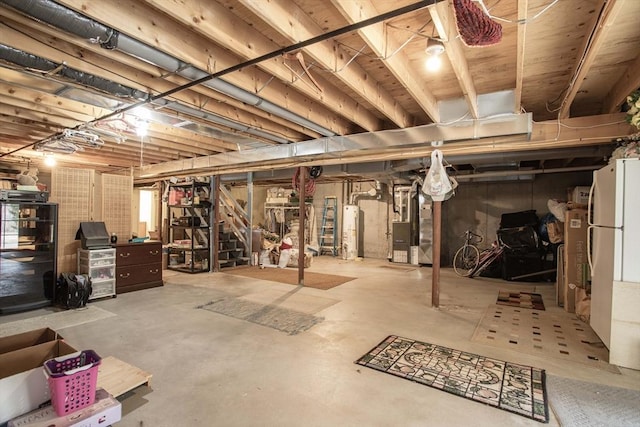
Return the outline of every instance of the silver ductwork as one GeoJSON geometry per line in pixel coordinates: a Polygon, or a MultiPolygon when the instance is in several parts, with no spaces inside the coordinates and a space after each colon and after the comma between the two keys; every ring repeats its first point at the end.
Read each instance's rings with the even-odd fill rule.
{"type": "MultiPolygon", "coordinates": [[[[0,59],[14,64],[24,68],[46,72],[50,72],[65,79],[100,91],[120,98],[141,101],[149,98],[147,93],[109,80],[68,67],[64,64],[60,64],[8,46],[0,44],[0,59]]],[[[157,99],[150,104],[162,108],[166,107],[178,112],[204,119],[209,122],[224,126],[231,129],[281,144],[288,144],[292,141],[249,126],[232,121],[214,114],[210,113],[172,101],[168,101],[164,99],[157,99]]]]}
{"type": "Polygon", "coordinates": [[[52,72],[70,81],[94,88],[117,97],[132,99],[139,101],[144,100],[148,98],[146,93],[97,76],[85,73],[68,67],[64,64],[59,64],[5,45],[0,44],[0,59],[20,66],[26,68],[47,72],[52,72]]]}
{"type": "Polygon", "coordinates": [[[153,105],[162,105],[173,110],[197,117],[199,117],[211,122],[242,132],[282,144],[287,144],[292,143],[292,141],[270,134],[264,131],[235,122],[214,114],[206,112],[174,102],[169,102],[163,99],[160,99],[152,102],[153,105]]]}
{"type": "MultiPolygon", "coordinates": [[[[0,2],[9,6],[23,13],[69,33],[79,36],[108,49],[117,49],[123,52],[191,80],[196,80],[206,77],[207,73],[154,48],[117,31],[50,0],[0,0],[0,2]]],[[[250,105],[314,131],[324,136],[335,136],[334,132],[295,113],[285,109],[265,99],[216,77],[202,84],[203,85],[250,105]]]]}
{"type": "Polygon", "coordinates": [[[162,164],[142,166],[139,177],[161,175],[175,171],[186,170],[197,171],[201,170],[221,172],[241,167],[250,169],[258,163],[262,168],[280,164],[284,161],[293,163],[308,160],[320,161],[327,160],[338,162],[344,156],[354,156],[367,150],[394,149],[404,149],[408,151],[429,145],[431,141],[442,141],[451,142],[503,136],[523,135],[527,138],[531,135],[533,123],[531,113],[525,113],[499,117],[460,121],[454,124],[429,124],[406,129],[398,129],[364,133],[346,136],[336,136],[301,142],[294,144],[260,148],[240,153],[232,152],[181,160],[171,161],[162,164]]]}
{"type": "MultiPolygon", "coordinates": [[[[445,159],[448,164],[457,165],[461,164],[482,165],[515,162],[556,159],[567,158],[605,158],[610,156],[613,148],[609,145],[604,146],[589,146],[574,148],[562,148],[542,150],[527,150],[515,152],[477,154],[448,154],[445,159]]],[[[416,158],[401,160],[396,160],[390,163],[389,169],[395,173],[422,169],[430,167],[431,160],[428,156],[424,158],[416,158]]]]}

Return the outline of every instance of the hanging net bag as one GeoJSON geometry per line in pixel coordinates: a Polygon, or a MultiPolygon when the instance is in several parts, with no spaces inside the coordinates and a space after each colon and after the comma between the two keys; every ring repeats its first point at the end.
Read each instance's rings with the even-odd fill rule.
{"type": "Polygon", "coordinates": [[[476,5],[470,0],[453,0],[456,22],[459,33],[464,43],[469,47],[484,46],[488,46],[499,43],[502,37],[502,26],[494,21],[488,16],[476,5]]]}

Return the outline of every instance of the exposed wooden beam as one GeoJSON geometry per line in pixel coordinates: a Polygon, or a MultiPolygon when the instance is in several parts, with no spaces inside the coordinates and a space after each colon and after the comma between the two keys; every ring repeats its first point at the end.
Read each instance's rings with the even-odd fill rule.
{"type": "MultiPolygon", "coordinates": [[[[511,136],[460,141],[445,144],[440,148],[444,156],[458,154],[493,154],[500,155],[504,152],[511,152],[578,147],[601,144],[621,136],[628,135],[630,126],[622,122],[624,114],[615,114],[573,118],[562,121],[559,132],[557,120],[534,123],[531,139],[521,136],[511,136]]],[[[329,165],[407,159],[429,156],[433,148],[425,144],[417,144],[413,146],[394,149],[339,151],[328,153],[326,157],[315,155],[313,159],[288,157],[251,164],[227,164],[223,166],[211,167],[212,159],[201,157],[188,162],[179,161],[150,166],[134,172],[136,177],[152,178],[152,177],[203,173],[210,174],[233,173],[296,167],[302,165],[329,165]]]]}
{"type": "MultiPolygon", "coordinates": [[[[374,53],[378,56],[391,72],[406,89],[429,117],[435,122],[440,122],[440,117],[435,96],[430,92],[426,90],[423,80],[414,70],[405,52],[401,49],[402,45],[395,37],[385,32],[384,22],[359,29],[359,33],[374,53]]],[[[353,23],[379,15],[373,2],[369,0],[356,1],[352,0],[332,0],[333,4],[349,22],[353,23]]]]}
{"type": "Polygon", "coordinates": [[[634,61],[628,66],[620,80],[618,80],[604,100],[602,113],[613,113],[619,110],[622,104],[626,103],[626,97],[632,92],[640,88],[640,60],[640,55],[638,55],[634,61]]]}
{"type": "Polygon", "coordinates": [[[453,69],[472,117],[479,118],[477,96],[477,91],[471,76],[464,52],[465,48],[461,40],[457,35],[457,30],[453,13],[453,6],[450,1],[440,2],[429,8],[434,24],[441,39],[444,40],[445,51],[453,69]]]}
{"type": "MultiPolygon", "coordinates": [[[[321,136],[316,132],[278,117],[204,86],[197,86],[183,93],[195,93],[203,95],[214,101],[209,103],[208,110],[215,114],[222,116],[232,117],[240,122],[254,127],[258,124],[267,131],[270,127],[269,123],[273,122],[279,125],[273,127],[271,131],[291,140],[298,141],[321,136]]],[[[107,52],[109,57],[124,65],[128,66],[130,70],[137,70],[138,74],[134,75],[125,74],[120,70],[119,75],[128,78],[127,82],[142,83],[145,88],[151,88],[158,84],[157,79],[163,79],[174,84],[174,86],[155,88],[155,92],[162,92],[170,88],[186,84],[188,80],[158,67],[116,50],[111,50],[107,52]],[[141,75],[148,76],[146,81],[141,79],[141,75]]],[[[64,41],[74,46],[73,50],[78,56],[91,61],[86,52],[92,52],[100,57],[105,55],[105,50],[98,45],[48,26],[43,26],[38,22],[10,10],[0,8],[0,15],[24,27],[33,29],[39,32],[64,41]]]]}
{"type": "Polygon", "coordinates": [[[29,100],[32,102],[58,110],[81,114],[86,118],[96,118],[111,112],[111,110],[93,106],[85,103],[68,99],[37,90],[10,84],[0,81],[0,94],[24,100],[29,100]]]}
{"type": "MultiPolygon", "coordinates": [[[[62,4],[134,38],[210,73],[226,69],[239,63],[239,59],[228,51],[219,47],[216,42],[199,36],[189,28],[195,23],[188,27],[180,25],[170,17],[182,8],[182,5],[166,14],[141,3],[118,0],[88,3],[84,0],[59,0],[62,4]]],[[[289,89],[289,86],[277,80],[271,80],[271,76],[255,68],[249,68],[240,73],[235,73],[225,76],[225,80],[248,91],[253,92],[322,126],[332,130],[338,134],[349,134],[353,129],[349,121],[333,113],[320,103],[311,101],[306,97],[289,89]]],[[[364,111],[358,111],[357,122],[362,126],[376,123],[376,119],[364,111]]],[[[332,107],[340,110],[341,105],[337,104],[332,107]]],[[[242,34],[240,40],[247,40],[242,34]]],[[[207,7],[216,4],[210,2],[207,7]]]]}
{"type": "Polygon", "coordinates": [[[48,124],[52,126],[57,127],[61,130],[64,128],[72,128],[83,122],[61,117],[21,107],[15,107],[11,105],[0,103],[0,114],[13,115],[24,119],[33,120],[37,122],[48,124]]]}
{"type": "Polygon", "coordinates": [[[80,113],[70,111],[49,106],[45,104],[39,103],[37,99],[33,100],[33,101],[26,98],[7,96],[0,94],[0,103],[39,112],[58,117],[73,120],[79,123],[83,123],[94,119],[95,117],[80,113]]]}
{"type": "MultiPolygon", "coordinates": [[[[197,0],[145,0],[157,8],[169,13],[181,22],[208,38],[214,40],[241,57],[247,59],[253,58],[282,48],[243,21],[239,20],[223,6],[216,3],[203,4],[197,0]],[[180,7],[176,8],[176,3],[180,3],[180,7]],[[176,9],[184,13],[175,13],[176,9]]],[[[323,91],[319,92],[315,87],[311,87],[302,80],[298,79],[292,80],[292,75],[290,70],[284,66],[285,60],[281,58],[270,61],[266,61],[257,65],[311,98],[316,99],[334,112],[348,118],[358,124],[366,130],[372,129],[379,130],[381,125],[380,120],[367,110],[359,107],[357,102],[346,95],[327,80],[319,76],[314,78],[320,81],[323,91]]],[[[266,20],[270,19],[270,15],[277,6],[266,2],[260,2],[257,16],[261,19],[266,20]]],[[[302,18],[305,14],[299,13],[294,20],[289,20],[284,16],[278,17],[282,25],[295,25],[296,19],[302,18]]],[[[296,42],[305,38],[304,34],[298,34],[291,42],[296,42]]],[[[325,53],[326,60],[334,57],[334,52],[325,53]]],[[[291,3],[287,3],[287,9],[295,6],[291,3]]]]}
{"type": "Polygon", "coordinates": [[[624,0],[599,0],[599,6],[596,10],[601,12],[594,17],[593,29],[590,37],[586,37],[583,45],[580,51],[585,53],[578,60],[574,68],[567,92],[564,98],[557,116],[562,119],[568,118],[570,114],[570,109],[575,97],[595,60],[600,51],[601,46],[608,33],[614,25],[615,18],[623,8],[624,0]]]}
{"type": "MultiPolygon", "coordinates": [[[[403,128],[414,124],[413,118],[397,103],[389,93],[377,84],[375,79],[371,76],[354,61],[346,64],[350,55],[332,40],[326,40],[306,47],[304,51],[326,70],[333,71],[333,78],[339,79],[399,127],[403,128]]],[[[259,0],[239,0],[243,5],[252,11],[259,18],[267,23],[293,44],[299,41],[314,38],[325,31],[301,9],[295,4],[287,0],[273,0],[266,2],[259,0]]],[[[256,53],[263,54],[276,50],[278,46],[274,46],[256,53]]],[[[188,2],[199,3],[199,0],[187,0],[188,2]]],[[[152,0],[157,2],[161,0],[152,0]]]]}
{"type": "MultiPolygon", "coordinates": [[[[19,106],[33,110],[82,121],[88,121],[107,114],[111,111],[80,102],[22,87],[15,86],[0,82],[0,101],[8,105],[19,106]]],[[[217,152],[232,151],[237,148],[234,144],[219,140],[190,131],[172,126],[151,122],[149,126],[149,134],[164,138],[168,142],[171,138],[178,142],[182,141],[183,146],[175,149],[186,150],[191,146],[196,154],[202,155],[217,152]]],[[[130,138],[133,136],[123,133],[124,137],[130,138]]],[[[116,130],[104,127],[109,131],[113,132],[116,130]]]]}
{"type": "MultiPolygon", "coordinates": [[[[99,52],[88,51],[57,38],[44,35],[33,29],[25,30],[18,32],[9,27],[2,28],[0,23],[0,30],[6,29],[6,33],[11,36],[11,45],[26,52],[36,55],[57,63],[64,61],[69,67],[131,87],[144,92],[156,93],[175,88],[175,84],[166,81],[146,74],[104,56],[99,52]]],[[[241,111],[233,110],[224,103],[208,102],[209,98],[192,91],[185,91],[172,95],[177,101],[208,113],[224,117],[230,117],[239,124],[252,128],[251,124],[260,123],[253,126],[278,136],[292,136],[297,138],[301,134],[293,134],[288,127],[267,121],[263,121],[241,111]]],[[[208,126],[222,128],[218,125],[211,122],[206,122],[208,126]]],[[[228,149],[236,149],[230,143],[228,149]]],[[[214,91],[204,88],[210,92],[214,91]]]]}

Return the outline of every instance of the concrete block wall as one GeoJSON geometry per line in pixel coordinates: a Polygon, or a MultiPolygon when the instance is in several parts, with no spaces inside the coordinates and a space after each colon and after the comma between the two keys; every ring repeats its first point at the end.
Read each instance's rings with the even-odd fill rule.
{"type": "MultiPolygon", "coordinates": [[[[482,247],[488,247],[495,238],[501,215],[507,213],[535,209],[539,217],[547,213],[547,200],[552,199],[567,200],[567,189],[572,187],[591,184],[592,172],[577,172],[573,173],[543,174],[536,175],[532,181],[504,181],[475,183],[461,182],[455,196],[443,203],[442,214],[442,265],[449,265],[457,249],[463,242],[464,230],[469,229],[485,237],[482,247]]],[[[383,185],[380,197],[361,196],[356,200],[361,212],[361,231],[359,255],[367,258],[390,259],[390,233],[394,217],[391,190],[388,186],[383,185]]],[[[324,197],[330,195],[338,197],[338,239],[341,240],[341,225],[342,209],[345,203],[349,203],[348,192],[366,191],[375,186],[375,181],[354,182],[349,184],[345,182],[323,182],[319,179],[314,196],[314,205],[317,217],[317,227],[321,228],[324,197]]],[[[264,206],[267,190],[274,185],[254,185],[253,198],[253,220],[254,226],[264,221],[264,206]]],[[[230,190],[236,199],[247,200],[246,186],[239,184],[230,190]]],[[[291,186],[282,185],[286,189],[291,186]]]]}
{"type": "Polygon", "coordinates": [[[549,199],[567,200],[567,190],[575,186],[590,185],[592,178],[592,172],[578,172],[574,173],[540,174],[531,181],[513,181],[474,183],[461,183],[456,192],[455,196],[443,203],[443,222],[447,222],[443,229],[442,264],[449,263],[452,259],[455,252],[463,243],[465,230],[469,229],[483,236],[485,241],[480,244],[481,248],[488,247],[497,237],[496,232],[499,228],[501,214],[535,209],[539,218],[548,213],[547,203],[549,199]]]}

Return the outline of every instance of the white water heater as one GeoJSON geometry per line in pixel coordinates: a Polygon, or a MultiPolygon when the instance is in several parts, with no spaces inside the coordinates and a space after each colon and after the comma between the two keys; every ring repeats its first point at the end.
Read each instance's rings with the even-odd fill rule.
{"type": "Polygon", "coordinates": [[[358,254],[358,249],[357,245],[358,241],[359,209],[357,205],[343,205],[342,230],[342,258],[346,260],[353,260],[357,258],[358,254]]]}

